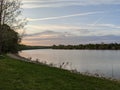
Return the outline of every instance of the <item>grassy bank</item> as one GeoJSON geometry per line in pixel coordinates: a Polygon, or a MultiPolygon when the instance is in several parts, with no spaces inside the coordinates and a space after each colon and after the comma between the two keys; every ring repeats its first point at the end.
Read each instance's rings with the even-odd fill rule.
{"type": "Polygon", "coordinates": [[[104,79],[101,79],[93,77],[85,76],[71,73],[68,71],[50,67],[43,65],[39,65],[31,63],[21,61],[14,59],[12,59],[8,57],[4,57],[3,60],[1,57],[0,62],[0,90],[120,90],[120,83],[118,82],[108,80],[104,79]]]}

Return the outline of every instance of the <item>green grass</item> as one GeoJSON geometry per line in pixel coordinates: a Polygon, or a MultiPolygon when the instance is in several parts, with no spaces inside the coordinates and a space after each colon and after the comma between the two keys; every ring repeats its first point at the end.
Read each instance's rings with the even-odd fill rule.
{"type": "Polygon", "coordinates": [[[0,90],[120,90],[120,83],[115,81],[111,81],[106,79],[103,79],[92,77],[82,75],[71,73],[68,71],[55,68],[50,67],[43,65],[34,64],[17,60],[9,58],[10,57],[6,57],[2,59],[1,57],[0,62],[0,90]]]}

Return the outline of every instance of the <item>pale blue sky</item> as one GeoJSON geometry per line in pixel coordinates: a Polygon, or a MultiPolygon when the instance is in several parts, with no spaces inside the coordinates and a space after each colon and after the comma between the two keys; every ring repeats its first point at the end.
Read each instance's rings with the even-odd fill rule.
{"type": "Polygon", "coordinates": [[[63,44],[72,44],[91,43],[99,43],[104,42],[109,43],[116,42],[120,43],[120,19],[119,21],[120,15],[120,0],[23,0],[23,16],[27,17],[27,18],[29,22],[27,26],[26,27],[26,35],[23,40],[23,43],[30,45],[44,45],[63,44]]]}

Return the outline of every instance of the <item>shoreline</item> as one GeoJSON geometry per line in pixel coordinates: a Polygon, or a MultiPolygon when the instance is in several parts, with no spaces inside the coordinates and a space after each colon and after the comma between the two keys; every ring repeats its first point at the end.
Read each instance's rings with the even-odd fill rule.
{"type": "Polygon", "coordinates": [[[26,58],[21,56],[20,55],[15,53],[16,54],[10,53],[6,55],[8,56],[8,57],[19,60],[25,62],[27,62],[37,64],[46,65],[50,67],[50,65],[40,62],[39,61],[38,59],[37,59],[33,61],[31,58],[30,56],[30,58],[26,58]]]}
{"type": "Polygon", "coordinates": [[[45,65],[49,67],[53,67],[64,70],[70,71],[71,73],[85,75],[86,76],[90,76],[103,79],[107,79],[113,81],[119,81],[119,80],[114,78],[108,77],[103,76],[97,73],[93,74],[92,74],[88,72],[82,73],[77,71],[76,69],[70,70],[65,69],[61,67],[57,67],[53,65],[49,64],[51,65],[44,63],[38,61],[40,60],[37,59],[34,61],[31,60],[31,58],[27,58],[23,57],[18,54],[14,54],[10,53],[6,55],[14,59],[16,59],[21,61],[28,62],[32,63],[37,64],[45,65]]]}
{"type": "Polygon", "coordinates": [[[31,60],[21,56],[18,54],[16,54],[8,53],[7,56],[11,57],[11,58],[23,61],[28,62],[33,62],[31,60]]]}
{"type": "Polygon", "coordinates": [[[38,64],[31,63],[23,61],[24,59],[25,58],[20,59],[22,57],[18,57],[20,58],[18,59],[13,59],[19,56],[11,54],[8,56],[5,55],[5,58],[1,59],[0,62],[0,72],[1,70],[0,79],[0,88],[3,90],[17,90],[15,89],[24,90],[39,90],[37,89],[48,90],[85,90],[120,90],[120,85],[119,81],[116,81],[104,78],[100,78],[92,76],[89,76],[77,73],[73,73],[67,70],[63,70],[58,68],[50,67],[46,65],[38,64]],[[86,86],[87,84],[87,88],[86,86]],[[10,56],[12,57],[9,57],[10,56]]]}

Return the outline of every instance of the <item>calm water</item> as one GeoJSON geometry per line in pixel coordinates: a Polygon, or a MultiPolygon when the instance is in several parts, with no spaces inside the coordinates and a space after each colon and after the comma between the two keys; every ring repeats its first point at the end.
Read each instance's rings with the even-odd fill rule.
{"type": "Polygon", "coordinates": [[[98,73],[101,75],[103,75],[107,77],[112,77],[118,79],[120,79],[120,51],[104,50],[106,51],[98,50],[59,50],[45,49],[42,49],[38,50],[25,50],[19,53],[21,56],[28,57],[26,58],[32,57],[32,60],[40,59],[38,60],[42,62],[47,62],[47,64],[53,63],[54,64],[57,66],[61,65],[64,61],[65,62],[69,65],[64,65],[64,68],[67,69],[76,69],[80,72],[88,72],[93,74],[98,73]],[[67,63],[68,62],[70,63],[67,63]]]}

